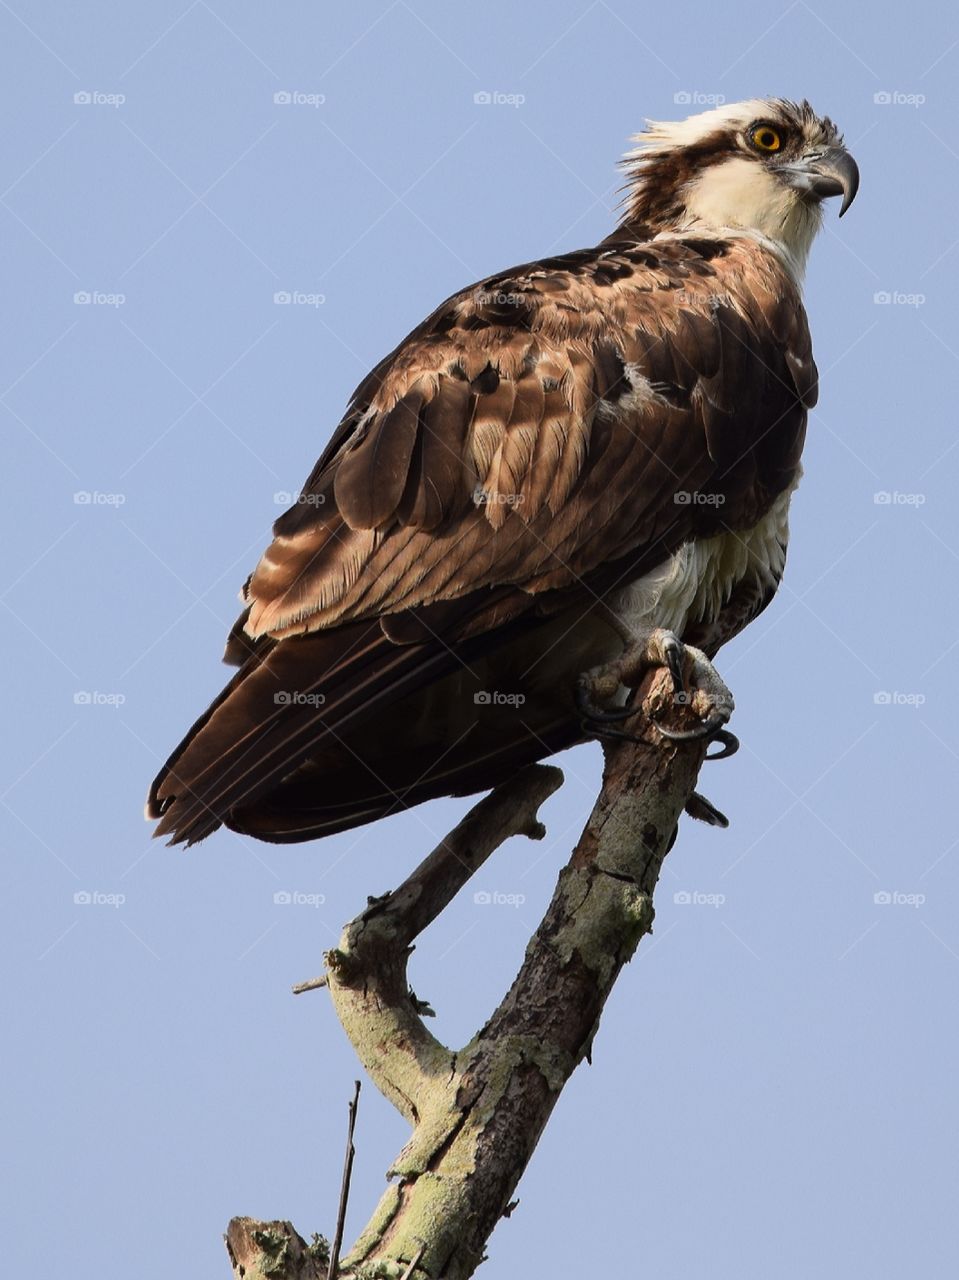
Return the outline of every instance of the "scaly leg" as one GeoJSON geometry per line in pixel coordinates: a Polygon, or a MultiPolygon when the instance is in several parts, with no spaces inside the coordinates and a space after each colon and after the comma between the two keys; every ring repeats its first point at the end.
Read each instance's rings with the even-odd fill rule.
{"type": "Polygon", "coordinates": [[[732,755],[738,747],[738,740],[724,728],[734,709],[733,697],[711,662],[701,650],[683,644],[673,632],[657,627],[642,639],[629,644],[617,659],[584,673],[578,682],[576,699],[585,729],[599,736],[626,738],[632,736],[607,727],[635,714],[637,709],[625,707],[605,711],[600,704],[611,702],[624,685],[627,689],[636,689],[650,668],[665,666],[671,674],[676,704],[690,706],[702,719],[698,727],[688,730],[671,730],[654,720],[655,727],[663,736],[675,741],[712,737],[723,744],[722,750],[706,758],[719,759],[732,755]]]}

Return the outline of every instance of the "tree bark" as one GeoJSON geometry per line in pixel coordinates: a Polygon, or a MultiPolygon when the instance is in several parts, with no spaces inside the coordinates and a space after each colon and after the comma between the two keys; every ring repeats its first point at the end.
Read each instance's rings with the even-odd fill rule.
{"type": "MultiPolygon", "coordinates": [[[[649,722],[674,706],[668,679],[656,671],[643,683],[643,712],[628,722],[637,739],[607,744],[602,790],[510,989],[487,1022],[467,1045],[456,1051],[440,1043],[422,1022],[424,1009],[407,984],[407,962],[414,940],[501,843],[515,833],[541,838],[537,809],[563,781],[559,769],[534,765],[482,800],[397,890],[370,904],[344,931],[338,948],[328,953],[326,980],[338,1017],[370,1077],[413,1126],[413,1134],[387,1174],[392,1180],[370,1221],[338,1269],[342,1280],[370,1280],[375,1277],[415,1280],[468,1280],[483,1259],[486,1243],[500,1218],[510,1212],[511,1197],[566,1081],[591,1048],[604,1005],[617,976],[653,923],[652,895],[682,811],[690,801],[707,746],[700,740],[669,742],[649,722]]],[[[227,1238],[236,1276],[314,1280],[309,1249],[289,1224],[233,1219],[227,1238]],[[258,1237],[268,1241],[272,1270],[264,1272],[258,1237]]]]}

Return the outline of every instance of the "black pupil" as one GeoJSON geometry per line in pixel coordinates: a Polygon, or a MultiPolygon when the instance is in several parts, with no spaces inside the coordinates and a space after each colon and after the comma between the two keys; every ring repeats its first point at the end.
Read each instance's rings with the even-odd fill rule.
{"type": "Polygon", "coordinates": [[[764,146],[769,147],[774,146],[775,138],[771,131],[763,131],[760,135],[760,143],[764,146]]]}

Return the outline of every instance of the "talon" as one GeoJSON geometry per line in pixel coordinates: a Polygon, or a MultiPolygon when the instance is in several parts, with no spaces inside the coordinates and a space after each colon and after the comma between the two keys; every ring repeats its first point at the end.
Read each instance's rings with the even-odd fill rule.
{"type": "MultiPolygon", "coordinates": [[[[686,741],[707,738],[718,737],[720,732],[725,732],[723,728],[729,716],[720,712],[713,712],[695,728],[685,731],[668,729],[657,721],[653,722],[658,731],[664,736],[673,741],[686,741]]],[[[722,758],[717,755],[711,758],[722,758]]],[[[726,734],[730,738],[734,735],[726,734]]]]}
{"type": "Polygon", "coordinates": [[[714,736],[714,741],[723,744],[721,751],[711,754],[707,753],[705,760],[719,760],[727,758],[733,755],[738,751],[740,744],[737,736],[725,729],[720,729],[714,736]]]}
{"type": "Polygon", "coordinates": [[[618,741],[626,741],[636,743],[642,743],[643,739],[602,724],[591,723],[581,718],[580,726],[585,736],[599,740],[618,741]]]}
{"type": "Polygon", "coordinates": [[[614,706],[607,710],[597,704],[612,701],[619,690],[635,690],[650,667],[661,666],[668,670],[673,688],[673,705],[690,707],[704,716],[697,727],[682,730],[667,728],[655,719],[653,723],[663,737],[676,742],[716,738],[722,748],[705,758],[720,759],[733,755],[738,746],[737,738],[723,729],[733,710],[732,696],[705,653],[684,643],[676,634],[663,628],[655,628],[642,638],[631,642],[617,659],[583,674],[575,687],[575,701],[581,729],[588,736],[627,741],[639,741],[634,736],[606,727],[627,720],[642,710],[637,706],[614,706]],[[691,670],[688,682],[684,677],[686,666],[691,670]]]}
{"type": "Polygon", "coordinates": [[[626,720],[636,714],[636,708],[624,707],[607,710],[602,709],[594,705],[590,698],[589,690],[584,681],[577,685],[575,696],[576,705],[582,719],[601,724],[616,723],[626,720]]]}
{"type": "Polygon", "coordinates": [[[674,694],[679,698],[688,698],[684,680],[683,667],[684,648],[675,636],[670,636],[662,642],[662,651],[664,660],[673,682],[674,694]]]}
{"type": "Polygon", "coordinates": [[[719,810],[708,799],[697,792],[693,792],[684,808],[687,815],[705,823],[727,829],[729,825],[729,818],[719,810]]]}

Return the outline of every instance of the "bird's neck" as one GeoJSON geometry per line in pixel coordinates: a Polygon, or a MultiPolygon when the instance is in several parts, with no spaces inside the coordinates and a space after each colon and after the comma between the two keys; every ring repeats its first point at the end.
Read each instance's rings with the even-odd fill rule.
{"type": "Polygon", "coordinates": [[[611,246],[625,243],[642,244],[664,239],[681,239],[688,238],[726,240],[733,239],[748,239],[775,255],[797,286],[801,287],[804,279],[809,251],[816,228],[807,236],[797,238],[770,235],[754,228],[729,224],[723,225],[704,218],[692,216],[685,209],[680,217],[655,221],[649,218],[626,216],[602,244],[611,246]]]}
{"type": "Polygon", "coordinates": [[[681,170],[679,153],[645,161],[633,169],[625,216],[614,236],[651,240],[658,237],[690,235],[721,238],[748,236],[776,254],[798,285],[802,283],[811,245],[822,223],[820,207],[805,202],[754,164],[735,158],[697,170],[681,170]]]}

